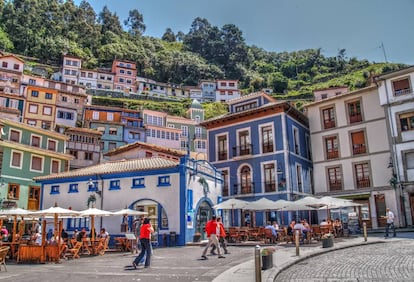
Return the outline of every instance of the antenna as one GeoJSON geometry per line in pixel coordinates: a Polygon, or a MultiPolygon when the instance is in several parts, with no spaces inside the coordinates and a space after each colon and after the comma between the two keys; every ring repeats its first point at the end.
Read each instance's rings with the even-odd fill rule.
{"type": "Polygon", "coordinates": [[[388,62],[385,50],[383,42],[381,42],[381,44],[380,48],[382,49],[386,64],[387,62],[388,64],[388,62]]]}

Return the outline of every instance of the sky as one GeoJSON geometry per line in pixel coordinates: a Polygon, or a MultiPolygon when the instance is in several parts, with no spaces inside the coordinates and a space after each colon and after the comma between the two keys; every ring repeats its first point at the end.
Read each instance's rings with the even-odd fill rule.
{"type": "MultiPolygon", "coordinates": [[[[224,24],[235,24],[242,32],[246,42],[250,46],[255,45],[268,51],[283,52],[290,52],[308,49],[321,48],[323,56],[336,56],[339,49],[346,49],[346,58],[366,59],[372,62],[383,62],[402,63],[414,66],[414,0],[260,0],[89,0],[96,13],[100,12],[105,5],[119,16],[121,22],[127,19],[129,10],[137,9],[143,16],[146,27],[145,35],[161,38],[167,28],[171,28],[174,33],[181,31],[187,34],[195,17],[207,18],[211,25],[221,28],[224,24]]],[[[80,4],[80,0],[75,0],[76,4],[80,4]]]]}

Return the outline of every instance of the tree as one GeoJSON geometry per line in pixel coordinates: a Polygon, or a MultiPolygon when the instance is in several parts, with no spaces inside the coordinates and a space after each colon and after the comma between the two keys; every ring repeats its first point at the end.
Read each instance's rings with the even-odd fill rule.
{"type": "Polygon", "coordinates": [[[8,51],[12,51],[13,49],[13,45],[12,41],[8,38],[8,34],[3,31],[1,27],[0,28],[0,50],[8,51]]]}
{"type": "Polygon", "coordinates": [[[134,9],[129,11],[129,15],[128,19],[124,21],[125,27],[126,25],[129,29],[128,31],[131,35],[136,36],[141,36],[145,31],[146,27],[144,23],[143,15],[136,9],[134,9]]]}
{"type": "Polygon", "coordinates": [[[273,92],[276,93],[283,93],[283,91],[287,89],[288,85],[288,80],[283,74],[279,72],[275,72],[275,73],[270,74],[269,79],[269,86],[270,84],[273,89],[273,92]]]}
{"type": "Polygon", "coordinates": [[[119,18],[116,14],[117,13],[113,13],[106,7],[108,6],[104,6],[102,11],[99,14],[99,19],[98,17],[99,22],[101,25],[101,33],[104,34],[108,31],[112,32],[115,34],[120,35],[122,32],[122,28],[120,23],[119,18]]]}
{"type": "Polygon", "coordinates": [[[167,28],[165,32],[162,37],[162,40],[169,42],[175,42],[176,40],[176,36],[172,30],[170,29],[172,28],[167,28]]]}

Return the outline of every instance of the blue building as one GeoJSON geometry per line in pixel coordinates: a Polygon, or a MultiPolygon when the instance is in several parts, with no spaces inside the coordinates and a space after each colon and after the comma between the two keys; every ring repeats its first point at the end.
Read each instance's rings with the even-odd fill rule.
{"type": "MultiPolygon", "coordinates": [[[[312,193],[312,167],[308,121],[304,114],[299,111],[287,102],[280,102],[263,92],[257,92],[228,101],[229,114],[208,120],[200,124],[207,128],[208,140],[208,159],[217,169],[221,171],[224,183],[222,193],[223,199],[236,198],[248,201],[257,200],[263,197],[273,200],[295,200],[312,193]]],[[[230,222],[229,215],[224,214],[224,220],[227,225],[242,225],[259,226],[263,225],[268,221],[277,220],[285,225],[291,218],[291,214],[282,215],[273,211],[265,212],[255,212],[244,210],[238,210],[231,218],[236,222],[230,222]]]]}

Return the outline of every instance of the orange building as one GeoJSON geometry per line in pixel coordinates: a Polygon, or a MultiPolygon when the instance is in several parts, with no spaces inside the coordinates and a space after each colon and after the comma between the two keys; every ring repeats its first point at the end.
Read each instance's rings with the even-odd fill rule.
{"type": "Polygon", "coordinates": [[[136,63],[130,62],[131,61],[126,61],[114,60],[112,66],[112,73],[114,73],[114,89],[126,92],[132,92],[137,93],[136,78],[137,74],[136,63]]]}
{"type": "Polygon", "coordinates": [[[58,92],[58,90],[50,88],[32,85],[28,85],[26,89],[26,102],[25,109],[23,117],[23,122],[27,124],[43,128],[44,129],[54,129],[55,123],[56,107],[56,103],[58,92]]]}

